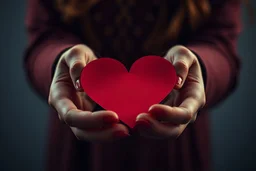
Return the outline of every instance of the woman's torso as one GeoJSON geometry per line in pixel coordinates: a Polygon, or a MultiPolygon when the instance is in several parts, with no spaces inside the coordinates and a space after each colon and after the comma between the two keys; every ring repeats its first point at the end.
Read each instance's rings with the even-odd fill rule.
{"type": "MultiPolygon", "coordinates": [[[[67,24],[75,33],[81,37],[85,44],[92,48],[98,56],[117,58],[129,68],[135,60],[145,55],[164,55],[169,48],[173,45],[182,43],[186,41],[186,37],[191,33],[188,24],[184,22],[180,36],[176,39],[168,39],[163,42],[158,37],[164,34],[173,16],[183,1],[175,0],[171,1],[165,0],[155,0],[145,1],[133,0],[129,1],[121,0],[108,0],[97,3],[89,9],[88,13],[78,18],[71,24],[67,24]]],[[[50,134],[54,135],[50,149],[50,155],[54,153],[56,145],[61,152],[62,150],[63,159],[60,163],[70,162],[76,164],[72,165],[68,164],[68,168],[76,168],[73,165],[84,165],[88,163],[90,168],[94,171],[113,170],[111,171],[124,170],[152,171],[157,170],[205,170],[208,166],[208,128],[207,124],[208,120],[208,116],[202,113],[203,116],[199,118],[196,124],[189,126],[177,141],[157,140],[152,140],[135,137],[109,144],[92,144],[77,142],[72,133],[66,125],[61,125],[55,115],[51,115],[52,119],[51,124],[50,134]],[[61,137],[55,135],[65,135],[65,145],[60,146],[63,142],[61,137]],[[81,159],[89,160],[83,162],[81,159]]],[[[54,168],[67,168],[67,167],[58,166],[54,168]]]]}
{"type": "Polygon", "coordinates": [[[76,18],[71,25],[71,28],[75,26],[77,31],[87,45],[93,49],[98,56],[103,57],[110,57],[118,59],[128,67],[130,67],[135,60],[143,56],[152,54],[161,56],[165,54],[170,47],[175,44],[182,43],[185,41],[184,37],[190,33],[189,25],[184,21],[180,35],[176,40],[169,38],[162,40],[173,17],[179,9],[183,2],[178,0],[161,0],[139,1],[133,0],[129,1],[121,0],[107,0],[105,1],[100,1],[92,6],[87,13],[76,18]]]}

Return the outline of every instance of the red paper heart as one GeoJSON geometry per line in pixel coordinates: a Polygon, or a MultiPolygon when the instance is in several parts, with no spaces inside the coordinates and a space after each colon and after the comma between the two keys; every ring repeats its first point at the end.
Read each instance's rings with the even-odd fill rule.
{"type": "Polygon", "coordinates": [[[135,120],[138,114],[149,111],[148,110],[151,105],[159,103],[170,93],[177,81],[175,69],[171,63],[162,57],[156,56],[146,56],[137,60],[132,66],[129,73],[123,64],[118,61],[111,58],[100,58],[89,63],[82,71],[80,80],[82,87],[89,97],[105,109],[116,112],[121,120],[131,128],[135,127],[135,120]]]}

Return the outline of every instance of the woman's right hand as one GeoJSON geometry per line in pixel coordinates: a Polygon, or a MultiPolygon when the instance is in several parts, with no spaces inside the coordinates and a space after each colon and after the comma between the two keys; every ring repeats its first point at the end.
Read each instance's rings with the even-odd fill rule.
{"type": "Polygon", "coordinates": [[[129,136],[128,129],[124,125],[119,123],[119,119],[116,113],[109,111],[101,110],[103,111],[92,112],[96,104],[91,100],[81,88],[79,81],[80,75],[84,67],[91,61],[97,59],[94,54],[92,50],[88,47],[84,45],[77,45],[63,53],[59,60],[55,70],[54,76],[51,84],[48,102],[58,113],[59,119],[69,125],[75,136],[80,140],[85,140],[94,142],[109,141],[129,136]]]}

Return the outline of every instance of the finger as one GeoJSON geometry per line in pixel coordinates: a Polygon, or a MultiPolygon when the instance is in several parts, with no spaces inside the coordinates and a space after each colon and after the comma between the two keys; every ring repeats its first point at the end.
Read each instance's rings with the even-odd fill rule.
{"type": "Polygon", "coordinates": [[[147,137],[162,138],[176,138],[180,135],[182,131],[180,128],[182,126],[178,125],[169,123],[162,123],[156,120],[149,114],[144,113],[139,115],[138,116],[136,119],[136,126],[140,134],[147,137]]]}
{"type": "Polygon", "coordinates": [[[153,105],[149,110],[149,112],[156,120],[168,122],[176,124],[184,124],[188,123],[195,118],[195,116],[197,112],[200,107],[198,101],[190,97],[191,98],[187,98],[177,107],[172,107],[167,105],[159,104],[153,105]]]}
{"type": "Polygon", "coordinates": [[[59,115],[61,120],[65,121],[64,122],[70,126],[81,128],[100,127],[104,125],[104,123],[106,124],[118,122],[118,116],[114,112],[108,111],[102,111],[91,113],[93,112],[79,110],[75,104],[79,104],[77,97],[71,89],[71,86],[61,86],[57,84],[55,84],[51,91],[49,92],[51,92],[49,96],[49,104],[55,108],[59,115]]]}
{"type": "Polygon", "coordinates": [[[129,132],[127,128],[122,124],[115,124],[106,129],[96,130],[84,130],[72,127],[73,128],[71,128],[76,137],[80,140],[85,140],[93,142],[111,141],[129,136],[129,132]]]}
{"type": "Polygon", "coordinates": [[[191,51],[184,47],[176,47],[169,53],[168,53],[166,58],[170,61],[171,61],[175,68],[178,78],[177,85],[176,83],[175,89],[180,89],[183,85],[186,79],[190,68],[194,62],[195,61],[195,57],[193,53],[191,51]]]}
{"type": "Polygon", "coordinates": [[[105,126],[111,125],[119,122],[119,120],[117,114],[111,111],[99,111],[95,112],[83,111],[77,109],[74,109],[70,110],[63,116],[65,121],[68,125],[72,127],[76,127],[82,129],[94,129],[101,128],[105,126]]]}
{"type": "Polygon", "coordinates": [[[82,91],[82,89],[79,80],[81,73],[84,67],[91,61],[96,59],[95,55],[88,49],[83,46],[78,46],[74,48],[73,48],[66,54],[64,58],[67,65],[68,65],[71,79],[72,79],[73,84],[77,90],[82,91]]]}
{"type": "Polygon", "coordinates": [[[181,103],[182,104],[178,107],[185,108],[188,110],[189,119],[188,117],[189,121],[188,123],[190,122],[194,122],[196,120],[198,111],[203,108],[205,102],[202,103],[198,100],[194,98],[193,98],[189,97],[191,98],[187,98],[181,103]]]}

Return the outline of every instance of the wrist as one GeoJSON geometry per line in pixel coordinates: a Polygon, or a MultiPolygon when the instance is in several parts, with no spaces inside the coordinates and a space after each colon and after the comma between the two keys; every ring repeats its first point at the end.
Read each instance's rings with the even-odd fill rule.
{"type": "Polygon", "coordinates": [[[203,78],[204,86],[206,89],[207,77],[206,67],[203,61],[199,55],[195,52],[193,50],[189,49],[196,57],[201,69],[202,76],[203,78]]]}

